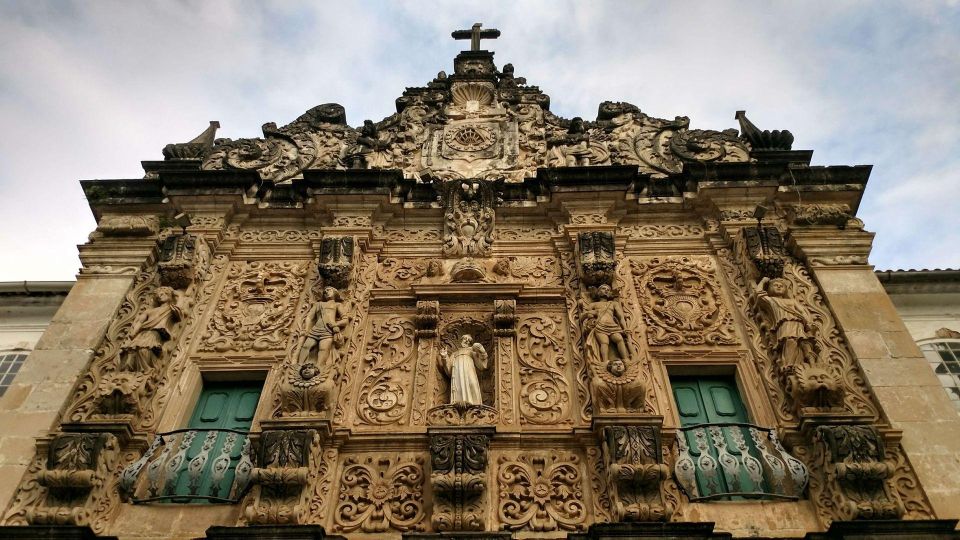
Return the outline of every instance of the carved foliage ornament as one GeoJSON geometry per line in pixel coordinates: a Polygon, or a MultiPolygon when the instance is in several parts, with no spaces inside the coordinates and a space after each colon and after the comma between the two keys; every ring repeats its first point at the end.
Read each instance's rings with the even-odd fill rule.
{"type": "Polygon", "coordinates": [[[662,521],[668,519],[671,512],[665,507],[661,494],[661,482],[670,477],[668,469],[662,462],[661,455],[659,429],[652,426],[610,426],[602,429],[603,452],[608,485],[612,490],[614,516],[617,521],[662,521]]]}
{"type": "Polygon", "coordinates": [[[352,456],[345,459],[341,476],[338,501],[334,514],[335,529],[345,532],[360,531],[366,533],[381,533],[389,530],[410,531],[423,530],[425,517],[423,494],[424,472],[422,456],[396,455],[390,457],[352,456]]]}
{"type": "Polygon", "coordinates": [[[499,457],[497,478],[499,495],[498,514],[502,527],[508,530],[550,531],[561,530],[575,530],[583,527],[586,518],[580,457],[573,452],[558,450],[554,452],[526,453],[515,457],[503,456],[499,457]]]}
{"type": "Polygon", "coordinates": [[[264,261],[255,261],[247,263],[238,262],[232,264],[215,311],[206,330],[200,351],[261,351],[281,349],[285,345],[294,314],[294,310],[303,287],[306,263],[291,261],[274,262],[264,261]]]}
{"type": "Polygon", "coordinates": [[[738,343],[731,314],[721,301],[720,288],[715,278],[716,268],[710,257],[659,257],[645,260],[631,259],[631,267],[646,326],[648,343],[652,345],[728,345],[738,343]]]}
{"type": "Polygon", "coordinates": [[[519,362],[520,386],[519,402],[522,422],[528,424],[551,425],[570,421],[569,412],[571,403],[569,386],[567,382],[566,351],[562,329],[562,319],[560,315],[524,315],[517,327],[517,350],[519,362]]]}
{"type": "Polygon", "coordinates": [[[460,530],[484,530],[484,508],[480,499],[486,489],[485,471],[487,464],[487,447],[490,441],[487,435],[479,434],[458,433],[447,435],[432,435],[430,447],[432,467],[430,480],[435,498],[432,519],[433,526],[437,531],[460,530]]]}
{"type": "Polygon", "coordinates": [[[311,463],[311,448],[319,445],[319,438],[314,430],[275,430],[263,432],[260,438],[257,453],[257,466],[251,472],[251,483],[260,488],[255,493],[253,503],[245,509],[245,515],[249,524],[293,524],[300,523],[304,508],[301,502],[303,488],[308,482],[311,463]]]}
{"type": "Polygon", "coordinates": [[[816,493],[818,510],[826,524],[833,520],[878,519],[899,519],[905,512],[904,506],[891,484],[891,479],[894,474],[895,467],[887,461],[883,438],[875,427],[859,425],[819,426],[815,434],[816,450],[815,460],[821,473],[825,476],[820,492],[816,493]]]}
{"type": "Polygon", "coordinates": [[[357,407],[357,414],[361,424],[386,425],[398,423],[405,417],[410,403],[409,388],[415,350],[414,343],[415,325],[408,317],[390,316],[385,318],[374,319],[371,324],[371,332],[363,359],[363,370],[364,376],[360,383],[357,407]]]}

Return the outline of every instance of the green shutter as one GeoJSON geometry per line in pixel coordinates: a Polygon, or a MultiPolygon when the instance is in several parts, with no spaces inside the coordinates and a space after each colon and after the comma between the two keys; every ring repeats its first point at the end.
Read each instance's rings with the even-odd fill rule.
{"type": "MultiPolygon", "coordinates": [[[[744,423],[749,421],[734,380],[730,377],[677,377],[670,380],[682,427],[686,427],[701,424],[744,423]]],[[[701,494],[762,491],[751,482],[743,468],[739,467],[732,474],[718,464],[712,475],[698,467],[696,480],[701,494]]],[[[707,437],[708,454],[716,460],[720,459],[709,428],[705,430],[687,430],[685,436],[691,456],[696,463],[701,454],[700,446],[704,446],[704,440],[698,441],[694,433],[699,433],[701,438],[707,437]]],[[[744,432],[735,428],[721,428],[727,452],[739,461],[742,453],[733,437],[744,432]]],[[[744,440],[749,449],[754,450],[754,441],[744,440]]]]}
{"type": "MultiPolygon", "coordinates": [[[[176,498],[173,502],[203,503],[209,500],[190,496],[192,492],[197,494],[225,498],[229,497],[237,465],[246,439],[246,435],[236,435],[229,432],[199,431],[187,452],[186,457],[179,471],[175,490],[175,494],[184,498],[176,498]],[[191,476],[189,468],[192,459],[205,451],[205,444],[207,458],[198,480],[191,476]],[[229,464],[219,481],[215,483],[217,458],[229,454],[229,464]]],[[[248,431],[251,426],[262,388],[262,383],[240,382],[205,382],[188,426],[189,429],[204,430],[225,429],[241,431],[248,431]]]]}

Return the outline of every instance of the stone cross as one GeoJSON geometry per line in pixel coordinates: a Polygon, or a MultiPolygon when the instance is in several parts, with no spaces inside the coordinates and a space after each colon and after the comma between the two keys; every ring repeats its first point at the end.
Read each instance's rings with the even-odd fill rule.
{"type": "Polygon", "coordinates": [[[500,35],[500,31],[496,29],[491,29],[481,30],[482,23],[475,23],[470,30],[459,30],[452,32],[451,36],[456,40],[471,39],[471,51],[480,51],[480,39],[497,39],[500,35]]]}

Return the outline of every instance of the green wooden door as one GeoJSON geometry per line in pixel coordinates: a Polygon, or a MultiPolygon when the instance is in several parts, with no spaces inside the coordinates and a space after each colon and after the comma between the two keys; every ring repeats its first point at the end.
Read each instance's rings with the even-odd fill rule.
{"type": "Polygon", "coordinates": [[[262,388],[262,383],[244,382],[206,382],[187,428],[194,431],[183,463],[179,470],[176,485],[174,502],[215,502],[229,499],[237,465],[247,438],[243,432],[249,431],[256,410],[262,388]]]}
{"type": "Polygon", "coordinates": [[[763,491],[748,474],[748,467],[753,466],[751,455],[756,453],[755,444],[749,435],[749,430],[738,426],[726,426],[721,424],[750,422],[732,377],[679,377],[670,379],[681,422],[681,427],[687,428],[684,433],[690,454],[696,465],[696,481],[701,497],[730,493],[746,494],[763,491]]]}

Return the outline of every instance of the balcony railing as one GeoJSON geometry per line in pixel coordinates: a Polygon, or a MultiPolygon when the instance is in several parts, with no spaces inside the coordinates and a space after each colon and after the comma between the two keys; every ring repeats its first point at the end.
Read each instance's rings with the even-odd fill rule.
{"type": "Polygon", "coordinates": [[[182,429],[157,435],[152,444],[144,455],[125,469],[121,475],[120,491],[124,499],[135,503],[154,502],[193,503],[203,502],[218,503],[235,503],[242,497],[248,485],[253,465],[251,458],[250,443],[247,432],[227,429],[182,429]]]}
{"type": "Polygon", "coordinates": [[[797,499],[801,497],[808,481],[808,471],[803,463],[786,452],[773,429],[742,423],[718,423],[693,425],[679,429],[678,442],[679,455],[675,465],[675,472],[681,486],[691,501],[723,499],[756,498],[797,499]]]}

